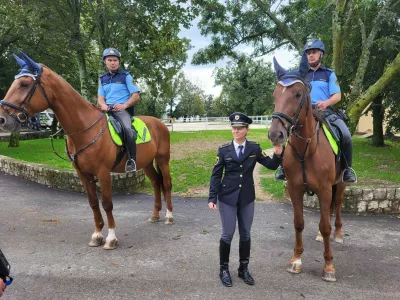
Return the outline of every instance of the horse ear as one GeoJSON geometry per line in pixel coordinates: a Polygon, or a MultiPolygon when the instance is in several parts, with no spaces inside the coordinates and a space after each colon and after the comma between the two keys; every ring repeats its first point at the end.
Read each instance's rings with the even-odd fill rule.
{"type": "Polygon", "coordinates": [[[302,78],[305,78],[308,73],[308,71],[310,68],[307,56],[305,51],[302,56],[299,68],[299,72],[302,78]]]}
{"type": "Polygon", "coordinates": [[[22,69],[26,64],[26,62],[16,55],[14,53],[13,56],[17,62],[18,64],[21,68],[22,69]]]}
{"type": "Polygon", "coordinates": [[[21,52],[20,51],[23,60],[25,61],[28,66],[29,66],[34,70],[36,70],[40,72],[42,69],[42,67],[31,59],[31,58],[26,55],[25,53],[21,52]]]}
{"type": "Polygon", "coordinates": [[[288,72],[280,66],[275,57],[273,57],[274,68],[278,79],[282,76],[286,74],[288,72]]]}

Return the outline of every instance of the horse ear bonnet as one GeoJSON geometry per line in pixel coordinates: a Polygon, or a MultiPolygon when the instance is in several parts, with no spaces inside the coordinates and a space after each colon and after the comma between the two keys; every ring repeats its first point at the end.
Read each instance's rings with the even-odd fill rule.
{"type": "Polygon", "coordinates": [[[15,59],[20,67],[20,72],[15,76],[15,80],[16,79],[23,76],[37,76],[41,74],[43,70],[42,66],[35,62],[23,52],[21,52],[21,58],[14,54],[13,55],[15,59]]]}

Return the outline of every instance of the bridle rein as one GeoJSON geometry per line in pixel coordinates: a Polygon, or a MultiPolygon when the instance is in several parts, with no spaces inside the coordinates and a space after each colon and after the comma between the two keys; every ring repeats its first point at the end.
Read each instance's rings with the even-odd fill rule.
{"type": "Polygon", "coordinates": [[[307,83],[301,77],[294,75],[287,75],[282,77],[278,79],[281,80],[290,78],[300,82],[304,85],[304,89],[302,94],[300,103],[293,117],[281,112],[273,112],[271,116],[272,120],[277,118],[281,122],[286,130],[288,138],[287,142],[291,147],[294,151],[294,155],[296,160],[300,162],[302,167],[303,182],[306,192],[311,196],[315,194],[309,190],[306,177],[305,166],[305,162],[314,156],[317,150],[319,143],[319,133],[320,123],[317,119],[315,130],[311,137],[304,137],[299,134],[298,129],[304,126],[298,124],[300,117],[301,110],[306,103],[306,117],[308,114],[308,106],[311,105],[307,93],[311,90],[311,86],[307,83]],[[290,141],[289,137],[293,135],[298,139],[305,140],[307,144],[301,156],[295,146],[290,141]],[[305,157],[308,147],[315,136],[317,140],[317,144],[312,154],[307,157],[305,157]],[[286,125],[285,120],[290,124],[286,125]]]}

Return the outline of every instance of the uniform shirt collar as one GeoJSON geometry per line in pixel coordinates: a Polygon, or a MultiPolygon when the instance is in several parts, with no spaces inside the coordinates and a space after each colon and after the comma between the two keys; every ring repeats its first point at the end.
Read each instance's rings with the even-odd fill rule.
{"type": "MultiPolygon", "coordinates": [[[[238,150],[239,144],[235,142],[237,141],[233,140],[233,144],[236,152],[238,152],[238,150]]],[[[242,145],[243,145],[243,151],[244,151],[246,144],[246,140],[245,140],[242,145]]]]}

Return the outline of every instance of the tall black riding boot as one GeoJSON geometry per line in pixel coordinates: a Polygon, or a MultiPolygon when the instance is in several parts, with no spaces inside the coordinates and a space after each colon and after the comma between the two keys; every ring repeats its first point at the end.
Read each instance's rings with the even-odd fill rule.
{"type": "Polygon", "coordinates": [[[126,163],[125,170],[127,172],[135,172],[136,170],[136,144],[134,139],[134,135],[130,134],[126,134],[125,137],[127,148],[127,156],[128,158],[126,163]]]}
{"type": "Polygon", "coordinates": [[[240,265],[238,269],[238,276],[243,279],[245,283],[250,285],[254,285],[254,280],[250,274],[248,268],[249,261],[250,255],[251,240],[250,239],[247,241],[240,241],[239,244],[239,257],[240,265]]]}
{"type": "Polygon", "coordinates": [[[342,150],[345,161],[346,168],[344,169],[343,174],[342,181],[345,183],[356,183],[357,181],[357,177],[355,171],[351,168],[352,164],[352,144],[351,142],[342,145],[342,150]]]}
{"type": "Polygon", "coordinates": [[[220,259],[220,274],[219,274],[221,281],[224,286],[231,287],[232,285],[232,280],[229,271],[229,262],[230,248],[230,244],[224,242],[221,238],[220,243],[219,249],[220,259]]]}

